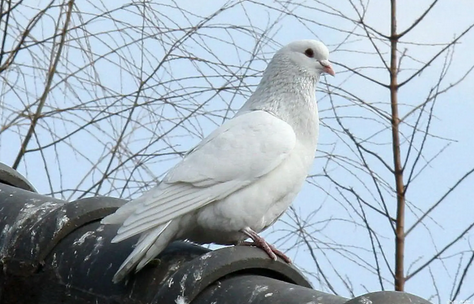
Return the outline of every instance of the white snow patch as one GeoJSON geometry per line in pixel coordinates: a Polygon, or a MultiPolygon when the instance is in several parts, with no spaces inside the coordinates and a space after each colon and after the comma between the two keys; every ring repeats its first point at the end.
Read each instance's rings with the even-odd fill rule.
{"type": "Polygon", "coordinates": [[[11,225],[5,224],[1,234],[1,238],[4,239],[2,248],[0,248],[0,256],[3,256],[3,252],[7,247],[8,249],[9,240],[11,236],[10,234],[12,229],[11,225]]]}
{"type": "Polygon", "coordinates": [[[100,236],[98,237],[97,238],[95,246],[94,244],[94,248],[93,250],[98,252],[101,246],[102,248],[104,241],[103,242],[103,238],[104,237],[100,236]]]}
{"type": "Polygon", "coordinates": [[[82,245],[85,241],[86,238],[92,235],[93,235],[94,232],[92,231],[87,231],[87,232],[83,234],[80,238],[73,242],[73,245],[77,245],[78,246],[82,245]]]}
{"type": "Polygon", "coordinates": [[[264,295],[265,298],[268,297],[272,296],[274,294],[272,293],[268,293],[264,295]]]}
{"type": "Polygon", "coordinates": [[[6,235],[10,233],[11,227],[10,225],[6,224],[5,225],[2,231],[2,235],[6,235]]]}
{"type": "Polygon", "coordinates": [[[268,286],[264,286],[256,285],[255,288],[255,292],[263,292],[268,290],[268,286]]]}
{"type": "Polygon", "coordinates": [[[363,297],[362,296],[359,300],[360,303],[365,304],[372,304],[372,302],[369,298],[363,297]]]}
{"type": "Polygon", "coordinates": [[[197,270],[193,273],[193,277],[195,281],[200,281],[202,278],[202,268],[201,270],[197,270]]]}
{"type": "MultiPolygon", "coordinates": [[[[36,205],[35,204],[31,204],[28,203],[24,204],[22,209],[19,211],[24,212],[24,209],[31,209],[36,207],[36,205]]],[[[35,201],[32,199],[30,199],[30,201],[35,201]]]]}
{"type": "Polygon", "coordinates": [[[256,285],[254,290],[251,295],[249,301],[250,302],[254,301],[255,299],[259,294],[268,290],[268,286],[260,285],[256,285]]]}
{"type": "MultiPolygon", "coordinates": [[[[21,212],[23,212],[29,215],[31,215],[37,212],[44,211],[47,209],[51,209],[47,211],[51,211],[55,209],[55,207],[59,206],[60,204],[56,202],[45,202],[44,204],[38,205],[27,203],[24,206],[21,210],[21,212]]],[[[40,200],[32,199],[29,199],[29,201],[34,202],[36,202],[40,200]]]]}
{"type": "Polygon", "coordinates": [[[94,245],[93,249],[90,254],[89,254],[84,258],[84,262],[85,261],[89,260],[92,256],[94,253],[94,255],[98,254],[100,249],[103,245],[103,237],[99,237],[101,236],[97,237],[96,242],[94,245]]]}
{"type": "Polygon", "coordinates": [[[189,302],[187,302],[186,298],[180,295],[179,294],[175,301],[176,304],[189,304],[189,302]]]}
{"type": "Polygon", "coordinates": [[[43,201],[41,199],[35,198],[31,198],[28,200],[34,203],[37,203],[43,201]]]}
{"type": "Polygon", "coordinates": [[[213,255],[211,254],[213,253],[209,252],[205,254],[200,257],[201,260],[205,260],[211,257],[213,255]]]}
{"type": "Polygon", "coordinates": [[[52,264],[51,262],[52,266],[57,267],[57,255],[55,252],[53,255],[52,264]]]}
{"type": "Polygon", "coordinates": [[[179,263],[175,263],[175,264],[169,266],[169,268],[171,271],[175,271],[179,269],[180,268],[180,264],[179,263]]]}
{"type": "MultiPolygon", "coordinates": [[[[178,295],[178,296],[175,301],[176,304],[189,304],[184,295],[185,293],[185,285],[187,278],[187,274],[184,274],[180,281],[181,295],[178,295]]],[[[172,285],[172,281],[167,285],[169,285],[169,287],[171,282],[172,285]]]]}
{"type": "Polygon", "coordinates": [[[187,274],[183,275],[183,276],[180,282],[181,292],[183,294],[184,294],[185,288],[185,283],[187,279],[187,274]]]}
{"type": "MultiPolygon", "coordinates": [[[[54,208],[60,205],[60,204],[56,202],[46,202],[40,205],[36,205],[29,202],[41,201],[37,199],[29,199],[23,206],[17,216],[13,225],[7,227],[5,226],[3,230],[4,236],[10,242],[5,242],[5,244],[9,243],[13,243],[19,237],[19,233],[23,228],[23,227],[28,221],[32,216],[37,216],[35,217],[40,218],[44,215],[56,209],[54,208]]],[[[30,228],[31,240],[33,243],[36,231],[30,228]]],[[[3,251],[5,250],[5,246],[0,249],[0,255],[3,255],[3,251]]],[[[36,248],[32,247],[32,254],[35,249],[36,248]]]]}
{"type": "Polygon", "coordinates": [[[68,216],[64,214],[64,215],[57,218],[56,227],[57,231],[59,231],[69,220],[68,216]]]}

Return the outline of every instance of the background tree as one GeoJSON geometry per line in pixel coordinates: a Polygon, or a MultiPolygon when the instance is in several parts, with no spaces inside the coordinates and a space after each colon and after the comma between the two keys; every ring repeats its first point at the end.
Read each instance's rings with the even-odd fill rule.
{"type": "Polygon", "coordinates": [[[474,23],[470,14],[474,5],[467,1],[418,1],[414,3],[355,1],[314,1],[310,2],[266,1],[212,1],[204,5],[187,1],[39,1],[35,3],[1,0],[0,101],[0,160],[25,174],[41,193],[71,200],[87,196],[106,195],[127,198],[135,197],[153,185],[183,154],[224,120],[231,117],[252,92],[274,50],[295,39],[317,38],[329,45],[338,76],[319,85],[324,93],[318,93],[322,125],[319,150],[312,175],[294,208],[269,231],[270,237],[293,258],[319,288],[347,296],[383,289],[407,290],[439,303],[457,299],[468,300],[474,296],[474,288],[465,283],[474,278],[471,267],[474,255],[469,239],[472,235],[472,176],[474,162],[469,153],[474,144],[469,133],[472,104],[471,74],[474,64],[471,54],[474,23]]]}

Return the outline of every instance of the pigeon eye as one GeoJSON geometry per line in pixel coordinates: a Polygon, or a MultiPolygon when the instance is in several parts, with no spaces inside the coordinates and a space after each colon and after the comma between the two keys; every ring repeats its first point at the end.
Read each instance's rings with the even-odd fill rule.
{"type": "Polygon", "coordinates": [[[307,57],[312,58],[314,57],[314,52],[311,48],[307,48],[309,49],[306,49],[304,53],[307,57]]]}

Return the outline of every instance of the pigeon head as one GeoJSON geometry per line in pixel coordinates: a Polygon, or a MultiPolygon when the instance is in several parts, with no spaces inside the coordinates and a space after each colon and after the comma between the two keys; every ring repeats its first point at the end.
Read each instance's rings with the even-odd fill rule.
{"type": "Polygon", "coordinates": [[[316,138],[313,131],[318,128],[313,122],[319,120],[310,115],[317,115],[317,105],[315,99],[315,90],[321,74],[326,73],[334,76],[334,71],[328,58],[330,53],[327,48],[323,43],[313,40],[300,40],[289,44],[277,51],[268,65],[256,90],[239,111],[239,115],[254,110],[264,110],[272,113],[292,125],[294,129],[298,129],[299,134],[304,134],[308,138],[316,138]],[[301,111],[301,107],[305,107],[308,111],[301,111]],[[310,125],[306,124],[309,120],[310,125]],[[307,132],[304,130],[313,130],[307,132]]]}
{"type": "Polygon", "coordinates": [[[329,55],[329,52],[326,46],[321,42],[314,40],[299,40],[291,43],[285,46],[276,53],[273,60],[288,62],[300,71],[306,72],[313,76],[319,77],[320,74],[325,73],[335,76],[335,73],[328,59],[329,55]]]}

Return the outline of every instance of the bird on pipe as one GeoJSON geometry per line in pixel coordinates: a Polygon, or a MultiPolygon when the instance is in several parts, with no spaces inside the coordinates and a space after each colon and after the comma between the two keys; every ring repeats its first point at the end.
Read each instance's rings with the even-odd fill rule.
{"type": "Polygon", "coordinates": [[[168,172],[160,184],[140,197],[125,204],[115,212],[102,220],[103,224],[121,224],[112,242],[116,243],[137,235],[141,235],[133,251],[123,263],[113,278],[114,282],[122,281],[132,270],[138,271],[165,249],[169,243],[175,240],[187,240],[197,243],[213,243],[225,245],[241,244],[250,237],[252,244],[263,249],[270,258],[276,260],[277,256],[290,263],[288,257],[257,234],[270,226],[286,211],[300,190],[312,165],[316,149],[319,130],[319,118],[315,94],[316,86],[322,73],[336,75],[328,58],[328,49],[323,43],[313,40],[301,40],[290,43],[276,52],[265,71],[257,89],[232,119],[228,120],[205,138],[168,172]]]}

